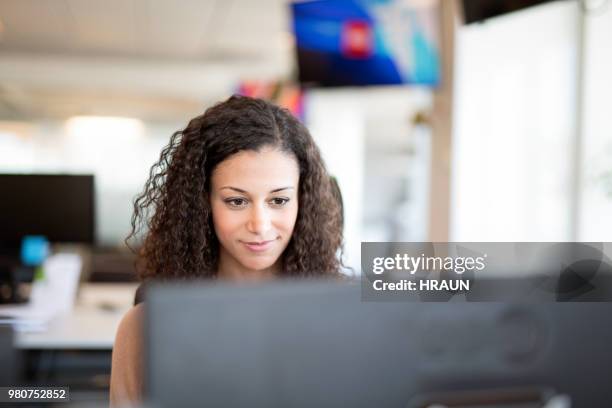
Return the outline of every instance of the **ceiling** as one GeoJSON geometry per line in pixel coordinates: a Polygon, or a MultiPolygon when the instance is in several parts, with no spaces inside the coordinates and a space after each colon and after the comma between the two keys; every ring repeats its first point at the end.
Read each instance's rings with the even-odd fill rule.
{"type": "Polygon", "coordinates": [[[133,116],[154,120],[168,120],[179,119],[232,92],[240,79],[270,79],[288,77],[292,67],[293,47],[290,29],[288,0],[0,0],[0,119],[61,118],[77,114],[95,114],[133,116]]]}

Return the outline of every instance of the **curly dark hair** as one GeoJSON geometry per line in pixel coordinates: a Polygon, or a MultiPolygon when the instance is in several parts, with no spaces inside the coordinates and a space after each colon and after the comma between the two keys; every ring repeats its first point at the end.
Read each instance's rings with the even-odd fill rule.
{"type": "Polygon", "coordinates": [[[289,112],[263,100],[240,96],[233,96],[210,108],[203,114],[192,119],[184,129],[173,134],[168,145],[162,150],[159,160],[152,167],[143,192],[136,198],[131,223],[132,229],[125,242],[139,255],[136,266],[138,277],[144,281],[151,279],[211,278],[217,275],[219,243],[213,228],[211,207],[209,199],[211,175],[216,166],[229,157],[243,150],[259,151],[265,147],[273,147],[295,156],[299,167],[298,214],[292,237],[281,258],[281,275],[293,277],[337,276],[343,264],[337,254],[342,250],[342,208],[318,149],[307,129],[289,112]],[[145,235],[140,249],[135,251],[129,243],[144,231],[145,235]]]}

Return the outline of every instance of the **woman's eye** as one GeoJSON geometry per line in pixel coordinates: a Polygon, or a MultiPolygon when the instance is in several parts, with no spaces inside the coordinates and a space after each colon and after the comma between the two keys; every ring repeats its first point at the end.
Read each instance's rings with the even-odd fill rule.
{"type": "Polygon", "coordinates": [[[283,206],[290,200],[287,198],[277,197],[275,198],[274,198],[270,201],[272,205],[279,207],[279,206],[283,206]]]}
{"type": "Polygon", "coordinates": [[[239,208],[244,206],[248,203],[247,202],[245,199],[241,198],[233,198],[225,200],[225,203],[229,205],[230,207],[239,208]]]}

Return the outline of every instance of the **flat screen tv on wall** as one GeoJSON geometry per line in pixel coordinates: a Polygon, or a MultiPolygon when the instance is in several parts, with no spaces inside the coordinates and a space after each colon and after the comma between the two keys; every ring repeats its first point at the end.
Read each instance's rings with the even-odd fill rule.
{"type": "Polygon", "coordinates": [[[410,84],[436,87],[440,79],[439,12],[439,0],[320,0],[294,3],[291,6],[296,45],[300,84],[325,87],[410,84]]]}
{"type": "Polygon", "coordinates": [[[541,4],[550,2],[556,0],[463,0],[463,6],[464,20],[466,24],[481,22],[487,19],[513,12],[541,4]]]}

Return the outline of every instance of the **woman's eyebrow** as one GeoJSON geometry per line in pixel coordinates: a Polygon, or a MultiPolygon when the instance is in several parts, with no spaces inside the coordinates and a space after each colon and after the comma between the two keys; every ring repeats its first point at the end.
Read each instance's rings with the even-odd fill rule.
{"type": "Polygon", "coordinates": [[[240,189],[236,187],[228,186],[223,186],[225,187],[221,187],[220,190],[229,189],[240,193],[247,194],[247,191],[240,189]]]}
{"type": "Polygon", "coordinates": [[[270,193],[273,193],[281,191],[290,189],[294,189],[294,187],[288,186],[289,187],[284,187],[275,189],[270,191],[270,193]]]}
{"type": "MultiPolygon", "coordinates": [[[[220,190],[227,189],[228,189],[244,194],[248,194],[248,192],[242,189],[236,187],[228,186],[223,186],[225,187],[221,187],[220,190]]],[[[288,186],[287,187],[283,187],[275,189],[270,191],[270,193],[273,193],[281,191],[290,189],[294,189],[294,187],[288,186]]]]}

